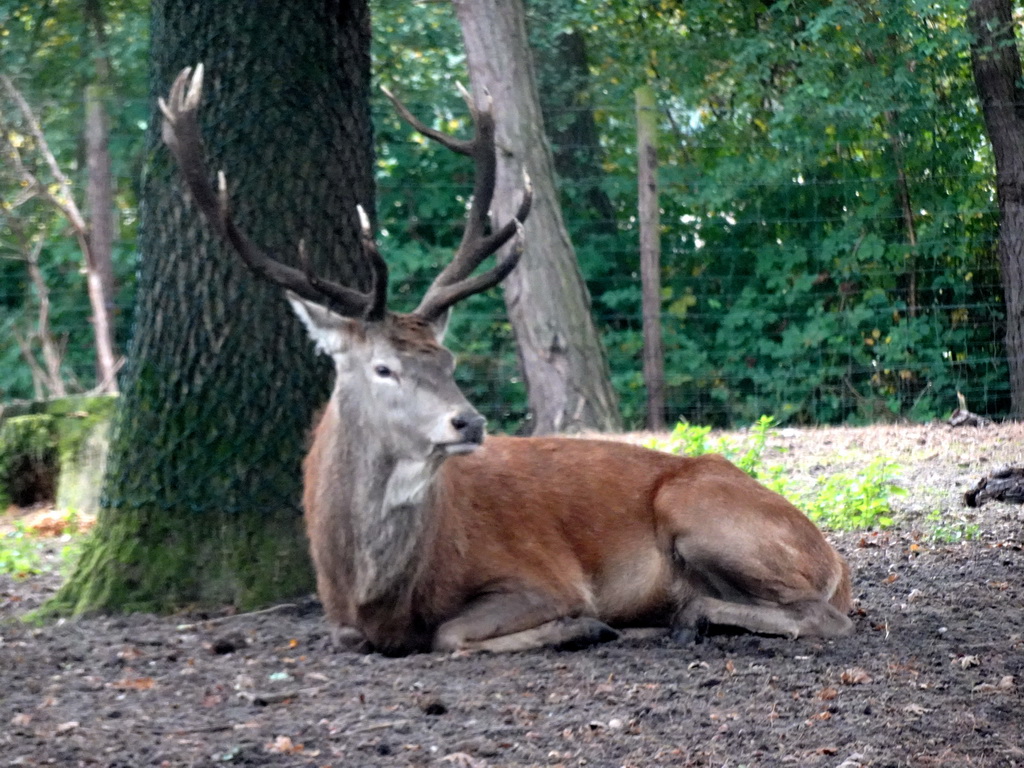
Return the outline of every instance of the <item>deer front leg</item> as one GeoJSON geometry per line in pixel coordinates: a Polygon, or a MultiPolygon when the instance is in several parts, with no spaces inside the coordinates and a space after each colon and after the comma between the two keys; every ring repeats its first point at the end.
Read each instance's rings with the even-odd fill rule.
{"type": "Polygon", "coordinates": [[[441,625],[434,635],[433,650],[447,652],[459,650],[474,651],[505,652],[526,650],[549,646],[569,648],[579,648],[617,638],[618,632],[594,617],[578,616],[579,610],[566,610],[549,596],[528,591],[489,593],[470,603],[460,614],[441,625]]]}

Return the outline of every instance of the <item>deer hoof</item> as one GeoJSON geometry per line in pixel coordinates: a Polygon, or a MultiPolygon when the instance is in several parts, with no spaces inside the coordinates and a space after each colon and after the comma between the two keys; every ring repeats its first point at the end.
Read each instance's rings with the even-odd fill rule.
{"type": "Polygon", "coordinates": [[[702,616],[695,621],[694,626],[685,626],[681,625],[673,627],[670,636],[675,643],[681,645],[696,645],[701,644],[710,632],[710,623],[706,617],[702,616]]]}
{"type": "Polygon", "coordinates": [[[605,623],[597,619],[588,617],[573,620],[573,626],[574,634],[556,645],[556,649],[573,651],[582,649],[595,644],[613,641],[620,637],[620,633],[605,623]]]}
{"type": "Polygon", "coordinates": [[[343,626],[341,627],[332,627],[330,633],[331,645],[336,652],[349,652],[365,654],[371,653],[373,649],[370,643],[360,631],[352,627],[343,626]]]}

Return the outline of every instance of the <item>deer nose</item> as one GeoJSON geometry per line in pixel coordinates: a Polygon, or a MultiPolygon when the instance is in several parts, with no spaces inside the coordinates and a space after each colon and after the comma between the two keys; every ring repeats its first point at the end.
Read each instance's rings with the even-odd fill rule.
{"type": "Polygon", "coordinates": [[[464,411],[454,415],[451,419],[451,424],[462,440],[472,443],[482,444],[484,436],[484,427],[486,423],[486,419],[481,415],[475,411],[464,411]]]}

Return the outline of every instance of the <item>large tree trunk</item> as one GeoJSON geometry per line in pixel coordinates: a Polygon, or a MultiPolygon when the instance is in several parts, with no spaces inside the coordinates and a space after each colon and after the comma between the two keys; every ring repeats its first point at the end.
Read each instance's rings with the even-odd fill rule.
{"type": "Polygon", "coordinates": [[[1020,55],[1015,39],[1011,0],[971,0],[968,19],[973,38],[971,46],[973,71],[996,164],[996,185],[1000,216],[998,250],[1006,308],[1006,350],[1008,359],[1013,418],[1024,419],[1024,91],[1020,55]]]}
{"type": "Polygon", "coordinates": [[[607,360],[590,313],[590,298],[562,219],[554,182],[550,149],[545,136],[531,59],[526,38],[522,0],[454,0],[463,34],[473,88],[479,97],[485,87],[494,99],[499,160],[498,178],[492,210],[499,221],[509,220],[518,205],[523,167],[527,169],[534,185],[534,204],[526,225],[526,250],[519,266],[504,283],[505,302],[512,323],[527,390],[534,434],[591,429],[612,430],[620,427],[617,399],[611,386],[607,360]]]}
{"type": "MultiPolygon", "coordinates": [[[[301,459],[312,413],[326,396],[331,372],[318,360],[278,289],[262,284],[214,235],[184,191],[168,151],[159,142],[159,115],[153,115],[140,215],[141,268],[135,329],[109,461],[99,524],[73,576],[55,601],[56,610],[171,609],[184,605],[233,604],[245,608],[313,590],[299,508],[301,459]]],[[[157,0],[152,4],[152,101],[165,94],[180,68],[201,61],[207,68],[201,117],[212,167],[226,170],[237,220],[253,239],[284,260],[291,260],[302,237],[318,272],[367,287],[366,267],[336,262],[339,255],[360,254],[355,204],[373,208],[371,125],[369,115],[369,18],[365,0],[326,0],[322,3],[176,2],[157,0]]]]}

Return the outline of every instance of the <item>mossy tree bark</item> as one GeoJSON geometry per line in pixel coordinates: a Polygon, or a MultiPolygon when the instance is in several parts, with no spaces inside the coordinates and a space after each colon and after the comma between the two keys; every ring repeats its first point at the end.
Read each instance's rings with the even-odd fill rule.
{"type": "Polygon", "coordinates": [[[296,244],[302,238],[319,273],[367,289],[370,276],[359,257],[356,203],[373,210],[372,132],[369,114],[369,17],[365,0],[254,4],[240,0],[218,2],[153,0],[151,86],[154,109],[140,215],[141,264],[136,322],[110,454],[98,527],[75,571],[50,607],[65,612],[108,610],[171,610],[182,606],[231,604],[246,608],[312,591],[313,583],[299,511],[301,457],[313,412],[327,396],[330,368],[318,360],[278,289],[259,282],[211,231],[183,189],[169,152],[159,143],[159,118],[154,106],[181,68],[202,61],[207,69],[201,117],[211,168],[226,170],[236,219],[252,238],[283,261],[295,262],[296,244]]]}

